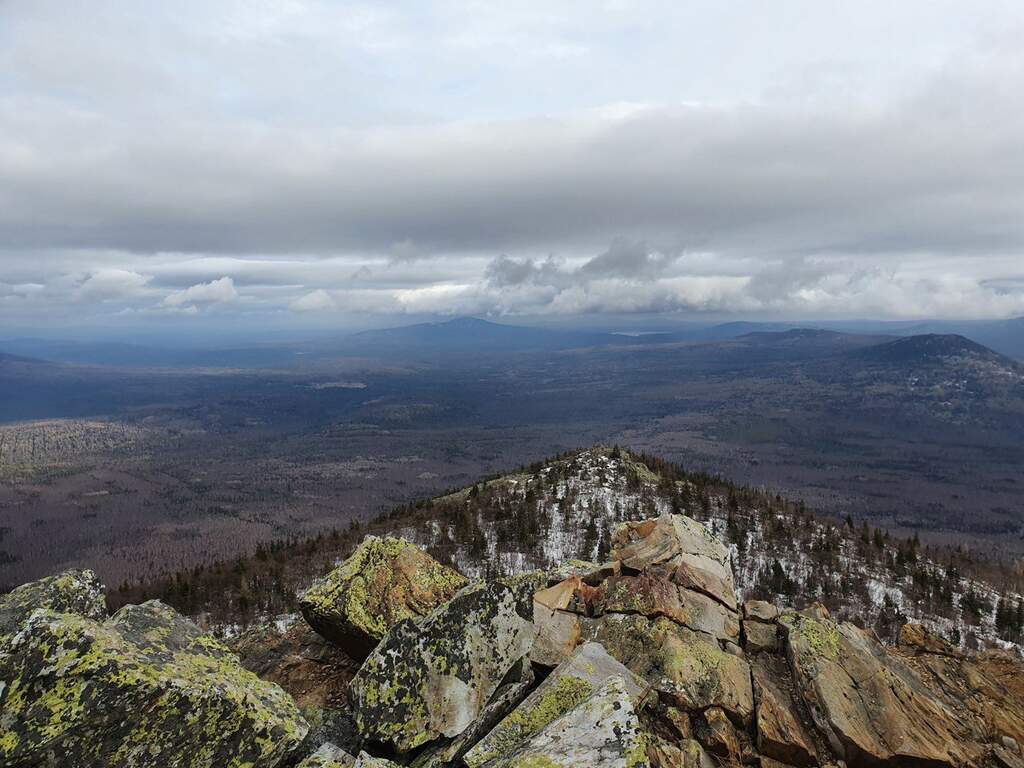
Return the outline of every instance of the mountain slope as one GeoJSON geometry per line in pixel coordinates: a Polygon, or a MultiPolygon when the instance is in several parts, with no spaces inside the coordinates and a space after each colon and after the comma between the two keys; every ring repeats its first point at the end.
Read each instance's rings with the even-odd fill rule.
{"type": "Polygon", "coordinates": [[[655,517],[666,512],[684,513],[704,523],[729,549],[740,599],[765,598],[786,607],[801,608],[818,600],[838,617],[848,618],[892,641],[903,621],[918,620],[957,645],[978,646],[1020,641],[1024,614],[1020,577],[992,570],[983,578],[983,567],[951,551],[926,549],[913,540],[896,540],[881,531],[820,520],[801,505],[762,491],[737,487],[701,473],[689,473],[672,464],[615,449],[597,448],[563,456],[438,497],[398,507],[369,526],[313,541],[268,547],[242,565],[219,567],[191,579],[188,575],[113,595],[114,602],[158,595],[191,614],[210,612],[215,622],[245,622],[256,614],[271,615],[295,610],[294,592],[310,582],[367,533],[395,533],[424,547],[440,560],[473,577],[495,577],[555,566],[575,560],[605,560],[615,527],[621,522],[655,517]]]}

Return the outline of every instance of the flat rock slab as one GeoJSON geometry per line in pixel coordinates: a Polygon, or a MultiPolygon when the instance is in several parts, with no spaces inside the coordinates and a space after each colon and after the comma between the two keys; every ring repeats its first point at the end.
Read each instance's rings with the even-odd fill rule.
{"type": "Polygon", "coordinates": [[[978,755],[969,731],[950,705],[927,688],[907,664],[886,650],[865,632],[848,623],[837,624],[827,619],[787,613],[780,621],[786,636],[786,651],[796,684],[800,687],[817,726],[826,735],[833,750],[851,766],[872,766],[880,763],[919,764],[959,766],[972,761],[978,755]]]}
{"type": "Polygon", "coordinates": [[[278,686],[262,681],[241,667],[233,653],[165,605],[152,600],[142,605],[127,606],[105,621],[46,609],[35,610],[0,654],[0,765],[49,765],[47,755],[74,755],[76,768],[150,768],[156,764],[186,768],[273,768],[299,745],[309,729],[292,700],[278,686]]]}
{"type": "Polygon", "coordinates": [[[531,620],[533,590],[494,582],[467,587],[425,619],[402,621],[391,630],[369,656],[351,683],[350,694],[357,726],[363,738],[387,744],[402,754],[441,737],[455,738],[476,720],[508,673],[531,649],[536,634],[531,620]]]}
{"type": "Polygon", "coordinates": [[[753,681],[756,707],[757,750],[764,756],[792,766],[811,766],[817,764],[817,753],[812,736],[807,731],[799,719],[797,703],[783,685],[783,681],[773,678],[788,676],[788,668],[782,671],[785,661],[777,658],[775,668],[756,660],[752,662],[753,681]]]}
{"type": "Polygon", "coordinates": [[[644,738],[628,684],[620,676],[610,677],[594,692],[567,712],[549,722],[514,751],[497,757],[488,763],[489,768],[629,768],[642,768],[648,765],[644,738]]]}
{"type": "Polygon", "coordinates": [[[620,677],[628,694],[633,697],[640,696],[647,684],[610,655],[598,643],[586,643],[578,648],[570,658],[559,666],[510,714],[468,752],[463,759],[470,768],[499,765],[502,757],[513,752],[551,722],[579,705],[593,694],[605,681],[614,676],[620,677]]]}
{"type": "Polygon", "coordinates": [[[367,536],[343,563],[309,588],[300,598],[300,610],[311,627],[355,657],[363,659],[390,629],[401,620],[426,616],[469,582],[462,575],[438,562],[419,547],[401,538],[367,536]]]}

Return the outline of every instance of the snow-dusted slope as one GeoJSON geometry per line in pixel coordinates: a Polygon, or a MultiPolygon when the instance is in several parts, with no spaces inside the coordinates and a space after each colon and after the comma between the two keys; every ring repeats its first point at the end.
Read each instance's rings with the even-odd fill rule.
{"type": "Polygon", "coordinates": [[[1020,641],[1016,623],[1024,620],[1024,601],[1019,594],[1006,595],[999,632],[995,622],[1001,596],[988,584],[961,577],[954,569],[925,558],[915,541],[894,541],[880,532],[830,523],[776,497],[730,486],[707,476],[684,474],[665,465],[660,475],[626,451],[595,449],[564,457],[522,473],[498,478],[432,501],[416,517],[424,522],[402,527],[398,533],[417,542],[473,577],[552,567],[572,559],[601,560],[607,552],[612,528],[621,520],[649,518],[667,512],[682,512],[706,523],[731,549],[739,597],[763,597],[782,605],[800,608],[818,599],[837,616],[874,628],[884,637],[892,637],[904,620],[923,622],[956,644],[1006,644],[999,636],[1020,641]]]}

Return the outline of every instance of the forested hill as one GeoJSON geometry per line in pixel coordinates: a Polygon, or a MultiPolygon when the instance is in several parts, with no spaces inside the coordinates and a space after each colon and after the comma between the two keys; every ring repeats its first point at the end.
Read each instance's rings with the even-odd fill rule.
{"type": "Polygon", "coordinates": [[[607,556],[612,530],[619,522],[650,518],[666,512],[683,513],[705,523],[729,549],[741,599],[762,598],[797,610],[818,600],[836,616],[874,629],[883,639],[894,639],[901,624],[911,620],[924,624],[954,644],[971,647],[1020,643],[1024,626],[1024,601],[1020,576],[1010,568],[973,559],[969,553],[923,546],[915,539],[898,539],[852,520],[833,520],[777,495],[742,487],[656,459],[615,448],[597,448],[564,455],[431,499],[400,506],[370,524],[304,541],[282,542],[258,549],[252,556],[184,573],[156,584],[125,585],[110,596],[115,605],[157,595],[189,615],[202,615],[214,626],[246,624],[295,611],[296,593],[347,553],[367,533],[393,532],[425,547],[431,554],[471,577],[491,577],[556,566],[574,559],[601,561],[607,556]]]}

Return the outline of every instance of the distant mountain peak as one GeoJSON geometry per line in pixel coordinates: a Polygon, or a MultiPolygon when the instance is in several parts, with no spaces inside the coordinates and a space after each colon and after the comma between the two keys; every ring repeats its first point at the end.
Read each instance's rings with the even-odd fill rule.
{"type": "Polygon", "coordinates": [[[958,334],[921,334],[897,339],[862,350],[860,354],[873,361],[890,363],[925,364],[941,364],[956,358],[970,358],[1016,368],[1016,363],[987,347],[958,334]]]}

